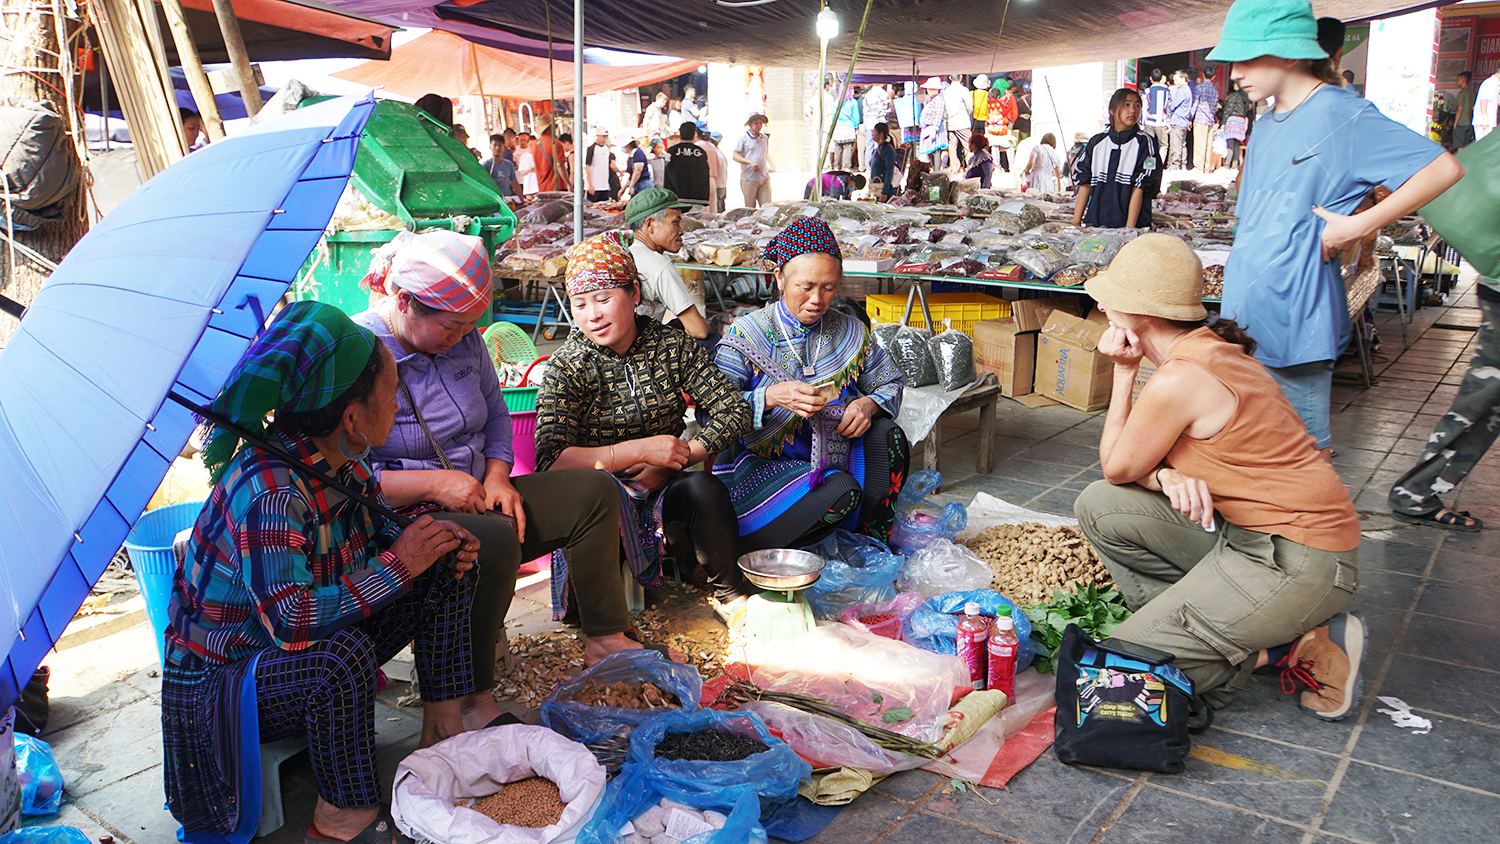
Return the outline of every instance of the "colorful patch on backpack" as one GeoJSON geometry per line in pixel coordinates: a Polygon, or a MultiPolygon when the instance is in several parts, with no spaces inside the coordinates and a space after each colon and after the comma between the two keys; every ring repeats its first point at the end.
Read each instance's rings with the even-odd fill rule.
{"type": "Polygon", "coordinates": [[[1155,673],[1144,671],[1122,671],[1106,667],[1098,668],[1080,665],[1077,686],[1077,723],[1080,727],[1089,718],[1134,722],[1150,721],[1158,726],[1165,726],[1167,720],[1165,684],[1155,673]]]}

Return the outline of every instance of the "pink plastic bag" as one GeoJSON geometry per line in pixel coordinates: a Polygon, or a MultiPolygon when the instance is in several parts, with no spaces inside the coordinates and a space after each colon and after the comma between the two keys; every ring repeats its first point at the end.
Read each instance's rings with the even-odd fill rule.
{"type": "Polygon", "coordinates": [[[840,621],[859,630],[883,637],[897,640],[901,640],[901,630],[904,620],[914,612],[925,600],[919,592],[902,592],[890,601],[856,604],[845,608],[839,615],[840,621]],[[863,619],[878,615],[886,615],[890,617],[875,624],[866,624],[863,619]]]}

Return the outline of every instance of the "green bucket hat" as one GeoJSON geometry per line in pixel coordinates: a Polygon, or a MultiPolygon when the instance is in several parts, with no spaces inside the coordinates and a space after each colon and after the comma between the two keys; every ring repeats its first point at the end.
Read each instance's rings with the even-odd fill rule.
{"type": "Polygon", "coordinates": [[[659,187],[645,190],[632,197],[625,208],[624,215],[627,224],[632,224],[653,214],[668,209],[690,209],[698,206],[681,201],[676,193],[668,189],[659,187]]]}
{"type": "MultiPolygon", "coordinates": [[[[372,332],[354,323],[344,312],[335,307],[314,301],[297,301],[286,306],[250,346],[231,373],[225,387],[210,407],[253,435],[265,435],[264,419],[271,410],[314,411],[327,406],[344,394],[365,369],[378,341],[372,332]]],[[[240,446],[239,437],[217,426],[208,433],[202,455],[212,482],[216,483],[240,446]]]]}
{"type": "Polygon", "coordinates": [[[1328,54],[1317,43],[1317,23],[1309,0],[1236,0],[1226,15],[1219,44],[1206,57],[1208,61],[1221,62],[1247,61],[1264,55],[1293,60],[1326,58],[1328,54]]]}

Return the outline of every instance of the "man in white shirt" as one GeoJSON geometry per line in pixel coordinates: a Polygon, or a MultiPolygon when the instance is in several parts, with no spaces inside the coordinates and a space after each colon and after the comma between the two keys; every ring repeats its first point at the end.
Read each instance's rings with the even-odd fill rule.
{"type": "Polygon", "coordinates": [[[708,326],[703,314],[702,290],[695,298],[668,255],[682,250],[682,209],[695,207],[680,201],[676,194],[664,188],[652,188],[635,195],[626,206],[625,217],[633,235],[630,251],[635,261],[641,287],[641,300],[635,311],[665,324],[679,327],[691,337],[701,340],[708,337],[708,326]]]}
{"type": "Polygon", "coordinates": [[[769,135],[763,131],[768,119],[762,114],[752,114],[746,122],[747,129],[737,140],[732,152],[732,159],[742,166],[740,179],[746,207],[753,209],[772,202],[769,176],[772,167],[769,156],[769,135]]]}
{"type": "Polygon", "coordinates": [[[971,126],[973,101],[971,92],[964,84],[962,75],[950,76],[950,84],[943,90],[946,112],[949,141],[949,154],[958,160],[960,164],[966,165],[971,126]]]}
{"type": "Polygon", "coordinates": [[[609,130],[601,126],[595,129],[595,142],[588,147],[585,153],[585,173],[587,196],[588,201],[593,202],[605,201],[615,198],[610,186],[610,173],[613,156],[609,143],[609,130]]]}
{"type": "Polygon", "coordinates": [[[872,143],[874,124],[886,122],[890,106],[890,96],[885,84],[877,84],[869,87],[862,100],[862,120],[857,147],[863,156],[861,160],[868,163],[873,159],[875,147],[872,143]]]}
{"type": "Polygon", "coordinates": [[[659,91],[656,95],[652,104],[647,107],[643,115],[641,126],[652,138],[666,138],[668,133],[668,97],[666,93],[659,91]]]}
{"type": "Polygon", "coordinates": [[[1496,71],[1479,86],[1475,99],[1473,118],[1474,134],[1476,141],[1483,138],[1496,128],[1500,110],[1500,66],[1496,71]]]}

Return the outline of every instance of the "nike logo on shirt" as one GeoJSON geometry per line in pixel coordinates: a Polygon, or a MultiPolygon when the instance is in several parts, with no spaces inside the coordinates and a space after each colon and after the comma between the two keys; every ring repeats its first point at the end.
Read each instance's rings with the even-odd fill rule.
{"type": "Polygon", "coordinates": [[[1318,153],[1313,153],[1300,157],[1293,157],[1292,163],[1294,166],[1304,162],[1318,155],[1318,153]]]}

